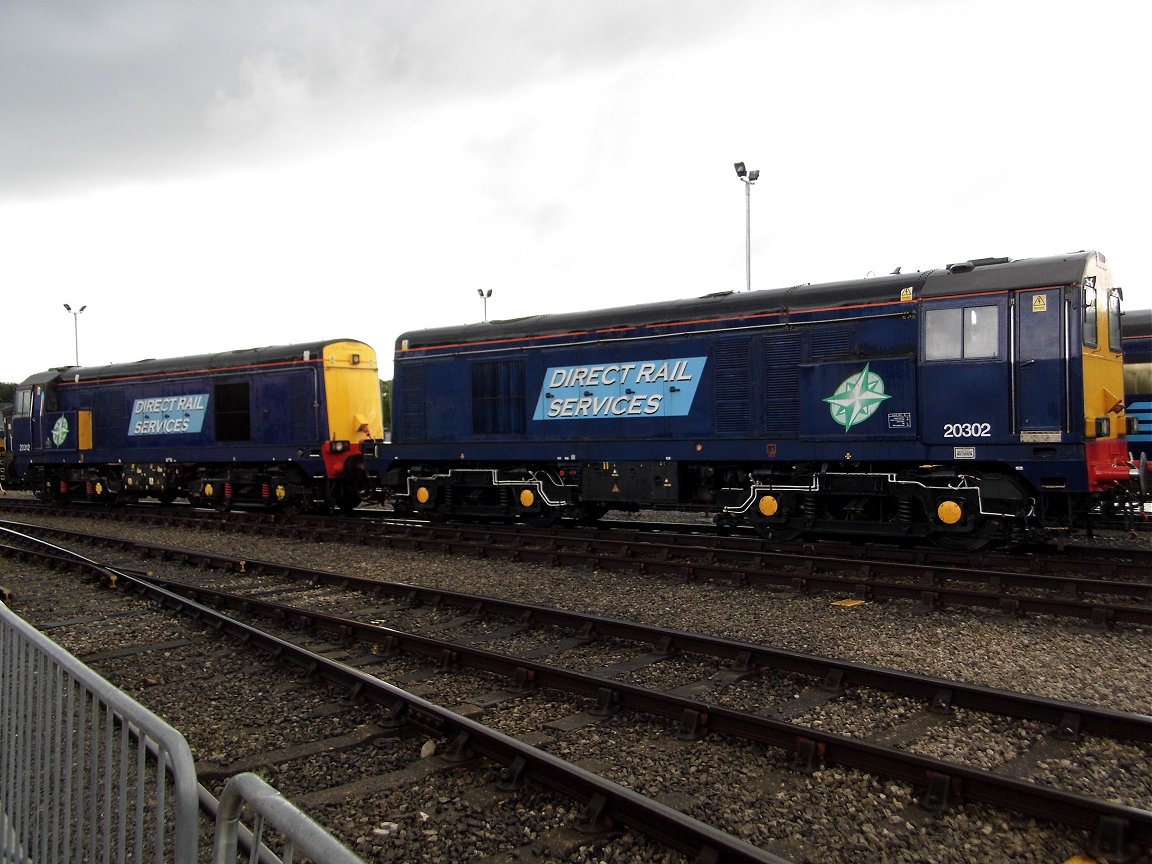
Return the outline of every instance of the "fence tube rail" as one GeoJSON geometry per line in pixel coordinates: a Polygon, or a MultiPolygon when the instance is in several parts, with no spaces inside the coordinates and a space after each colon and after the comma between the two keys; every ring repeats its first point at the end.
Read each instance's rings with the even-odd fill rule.
{"type": "Polygon", "coordinates": [[[180,864],[194,864],[198,857],[198,787],[192,753],[182,734],[129,697],[0,603],[0,861],[39,862],[77,861],[108,862],[165,860],[180,864]]]}
{"type": "Polygon", "coordinates": [[[244,773],[229,779],[218,802],[198,782],[191,750],[182,734],[108,682],[0,602],[0,864],[55,864],[59,862],[145,862],[193,864],[199,860],[200,808],[206,797],[212,801],[204,808],[217,815],[212,848],[214,864],[236,864],[240,847],[259,850],[252,860],[290,862],[294,850],[325,864],[363,864],[362,860],[255,774],[244,773]],[[277,833],[283,848],[279,859],[266,847],[265,824],[277,833]],[[251,818],[252,828],[241,822],[241,815],[251,818]]]}
{"type": "Polygon", "coordinates": [[[240,773],[228,780],[219,799],[215,830],[214,864],[236,864],[240,846],[268,843],[269,838],[264,835],[264,825],[269,826],[283,837],[280,861],[291,861],[296,850],[313,860],[333,864],[363,864],[362,860],[324,830],[259,776],[252,773],[240,773]],[[246,839],[241,832],[241,814],[246,805],[253,811],[253,824],[250,836],[246,839]]]}

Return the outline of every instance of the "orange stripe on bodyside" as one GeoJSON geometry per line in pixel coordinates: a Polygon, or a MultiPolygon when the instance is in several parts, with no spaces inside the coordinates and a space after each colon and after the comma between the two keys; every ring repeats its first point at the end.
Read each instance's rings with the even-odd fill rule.
{"type": "Polygon", "coordinates": [[[159,372],[137,375],[129,375],[107,378],[90,378],[79,381],[69,380],[58,381],[58,386],[98,385],[97,384],[179,377],[227,372],[232,372],[288,366],[309,365],[317,365],[323,363],[323,358],[318,357],[306,360],[300,359],[253,364],[242,364],[234,366],[201,368],[188,370],[159,372]]]}
{"type": "MultiPolygon", "coordinates": [[[[400,349],[396,351],[397,356],[429,351],[498,346],[585,336],[600,336],[639,330],[709,324],[723,324],[728,322],[764,319],[799,314],[819,314],[823,313],[905,306],[910,302],[919,302],[924,298],[917,298],[912,301],[898,300],[842,306],[831,306],[735,315],[713,318],[691,319],[590,330],[577,330],[519,337],[448,343],[440,343],[400,349]]],[[[1000,289],[993,291],[932,296],[932,301],[1008,295],[1024,288],[1011,289],[1000,289]]],[[[1062,284],[1053,286],[1031,287],[1025,290],[1045,290],[1068,287],[1062,284]]]]}

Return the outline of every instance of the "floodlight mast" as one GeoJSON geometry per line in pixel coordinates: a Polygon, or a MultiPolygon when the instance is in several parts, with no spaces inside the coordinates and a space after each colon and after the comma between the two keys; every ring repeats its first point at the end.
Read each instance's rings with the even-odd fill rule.
{"type": "Polygon", "coordinates": [[[87,308],[86,305],[82,306],[77,310],[73,311],[71,306],[67,303],[63,303],[63,307],[74,317],[74,332],[75,354],[75,365],[79,367],[78,336],[78,316],[87,308]]]}
{"type": "Polygon", "coordinates": [[[487,301],[492,295],[492,289],[488,289],[487,292],[478,288],[477,291],[483,302],[484,306],[484,322],[487,323],[487,301]]]}
{"type": "Polygon", "coordinates": [[[735,162],[734,167],[738,178],[745,184],[746,194],[746,290],[751,291],[750,262],[750,189],[759,177],[759,170],[748,171],[744,162],[735,162]]]}

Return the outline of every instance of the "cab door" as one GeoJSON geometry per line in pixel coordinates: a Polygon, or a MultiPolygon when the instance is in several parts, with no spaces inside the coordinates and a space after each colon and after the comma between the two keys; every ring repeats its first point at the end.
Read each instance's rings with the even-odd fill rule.
{"type": "Polygon", "coordinates": [[[1015,306],[1016,354],[1013,372],[1013,383],[1016,427],[1022,438],[1035,438],[1037,433],[1052,433],[1048,436],[1060,441],[1059,434],[1069,430],[1067,395],[1069,387],[1067,376],[1068,341],[1066,315],[1061,288],[1049,288],[1040,290],[1018,292],[1015,306]]]}
{"type": "Polygon", "coordinates": [[[919,379],[922,440],[928,444],[953,446],[954,459],[976,459],[978,446],[1010,442],[1012,418],[1007,395],[1011,385],[1008,328],[1009,305],[1006,296],[973,296],[923,301],[922,352],[919,379]]]}
{"type": "Polygon", "coordinates": [[[44,450],[43,411],[43,387],[37,384],[28,393],[26,400],[26,411],[24,415],[27,421],[25,442],[27,442],[27,451],[38,452],[44,450]]]}

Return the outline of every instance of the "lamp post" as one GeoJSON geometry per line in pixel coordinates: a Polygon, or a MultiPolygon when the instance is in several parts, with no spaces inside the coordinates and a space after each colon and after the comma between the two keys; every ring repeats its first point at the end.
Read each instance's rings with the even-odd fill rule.
{"type": "Polygon", "coordinates": [[[736,162],[734,166],[738,178],[745,184],[746,194],[746,290],[751,291],[750,266],[750,191],[751,187],[759,177],[759,170],[747,171],[744,162],[736,162]]]}
{"type": "Polygon", "coordinates": [[[476,289],[484,304],[484,322],[487,322],[487,299],[491,297],[492,293],[492,289],[488,289],[486,293],[483,289],[476,289]]]}
{"type": "Polygon", "coordinates": [[[86,309],[86,305],[82,306],[77,310],[74,311],[69,304],[65,303],[62,305],[74,318],[75,363],[79,367],[78,338],[78,316],[86,309]]]}

